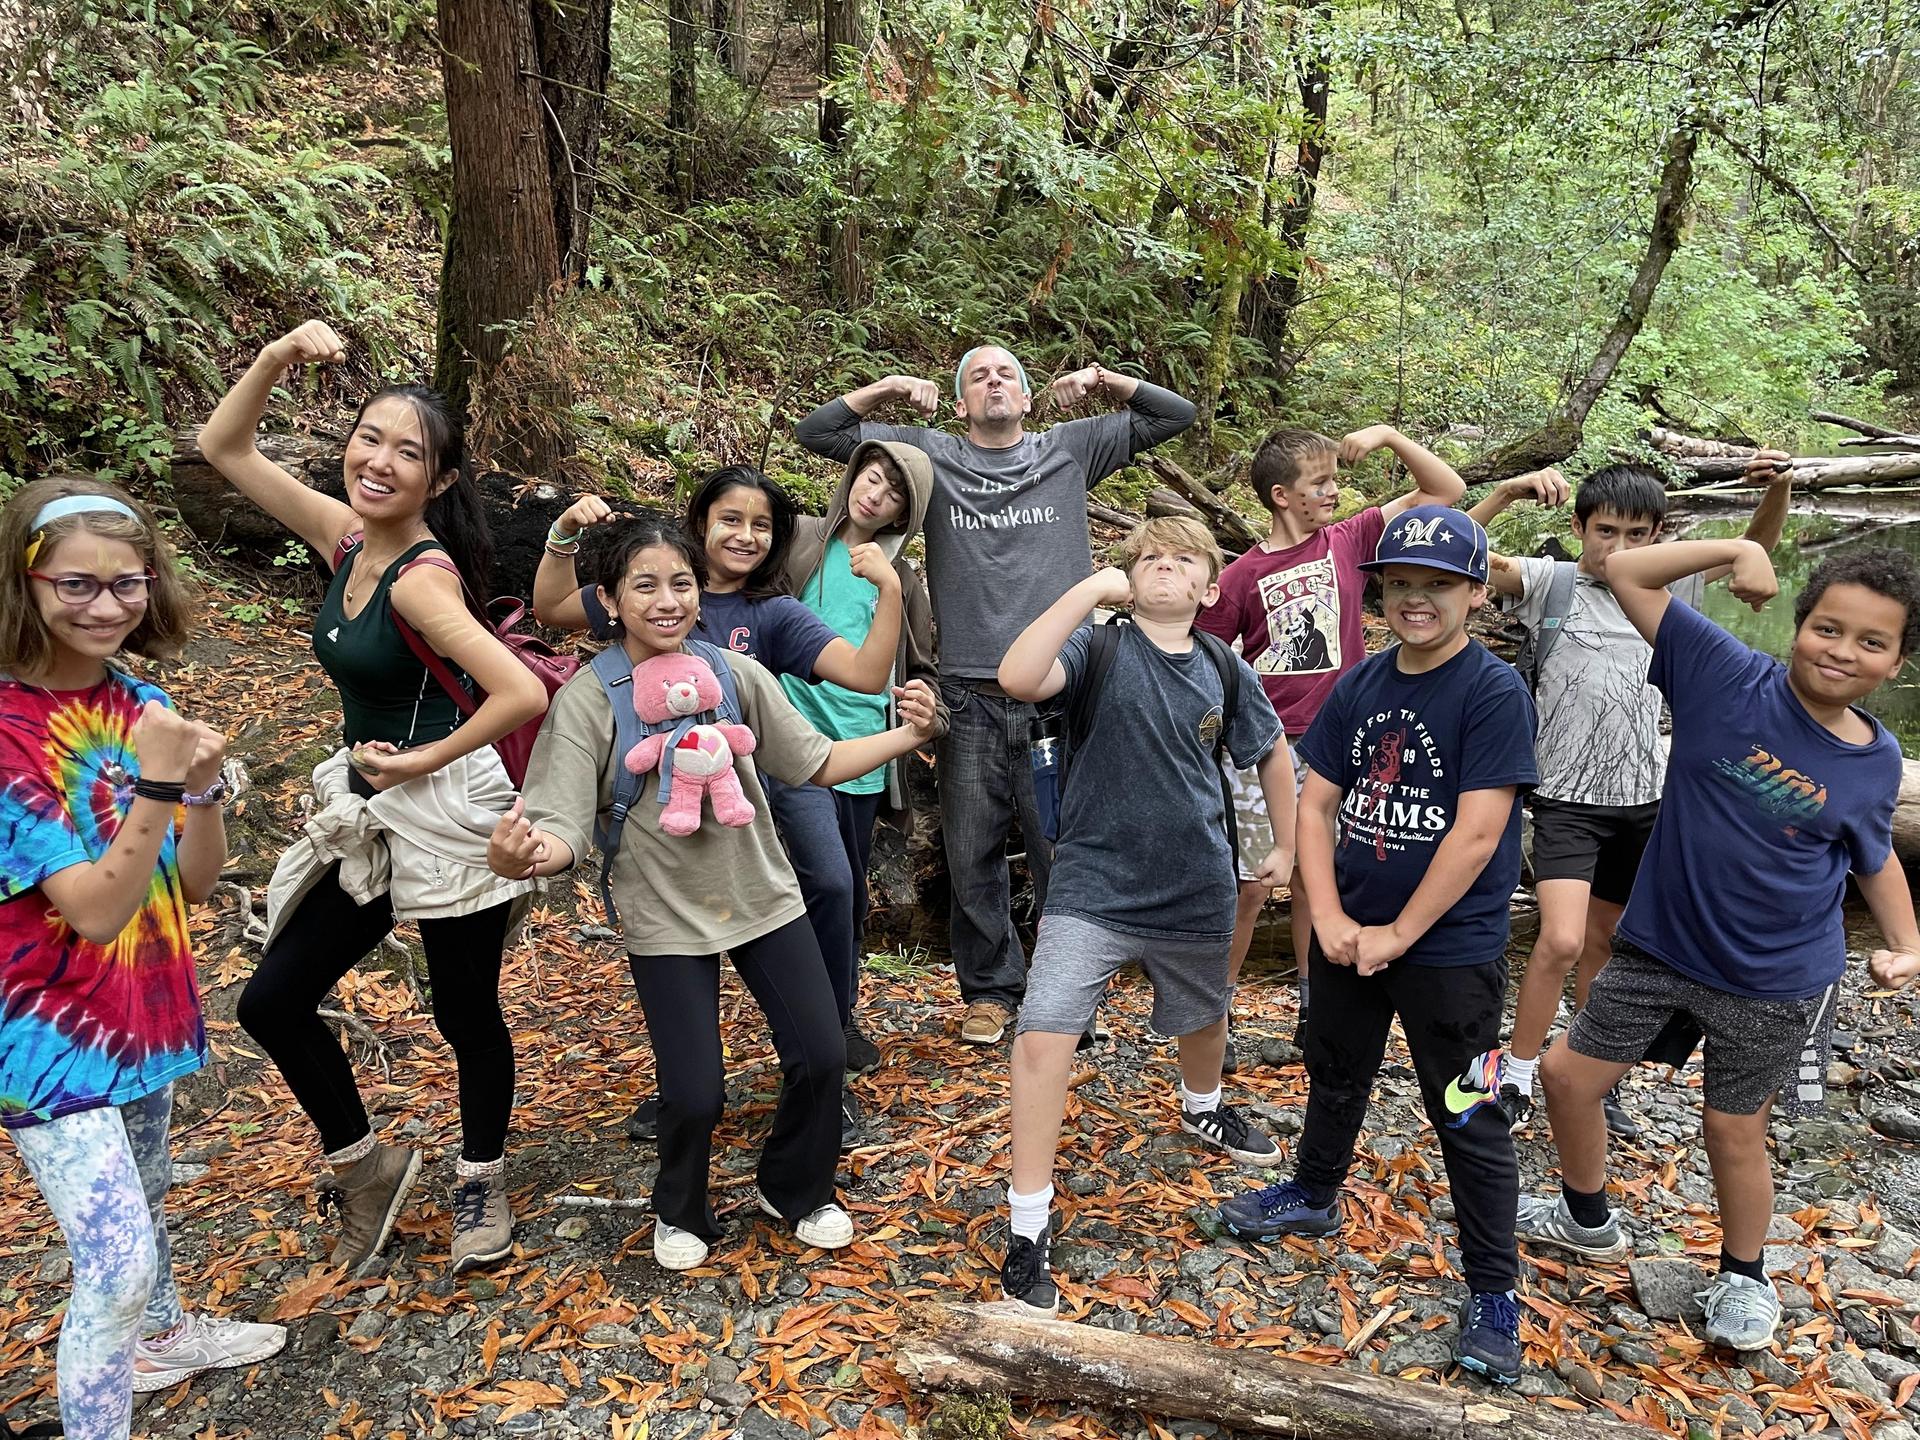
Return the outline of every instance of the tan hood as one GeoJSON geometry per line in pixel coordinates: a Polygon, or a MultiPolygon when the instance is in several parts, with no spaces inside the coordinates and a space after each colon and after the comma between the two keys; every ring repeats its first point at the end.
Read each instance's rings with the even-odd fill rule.
{"type": "Polygon", "coordinates": [[[897,442],[868,440],[858,445],[844,468],[842,478],[823,515],[824,533],[829,536],[837,533],[849,514],[851,481],[877,450],[885,452],[906,478],[910,493],[909,513],[903,520],[876,533],[875,540],[890,561],[898,559],[903,549],[920,532],[932,496],[933,474],[929,457],[920,448],[897,442]]]}

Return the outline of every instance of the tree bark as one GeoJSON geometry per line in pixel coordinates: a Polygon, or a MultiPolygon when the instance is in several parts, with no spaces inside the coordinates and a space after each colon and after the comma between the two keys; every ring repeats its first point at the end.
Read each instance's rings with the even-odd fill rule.
{"type": "Polygon", "coordinates": [[[745,85],[751,82],[750,55],[747,37],[748,15],[747,0],[712,0],[710,7],[710,39],[715,56],[738,84],[745,85]]]}
{"type": "MultiPolygon", "coordinates": [[[[1825,457],[1794,457],[1790,462],[1795,490],[1809,490],[1851,485],[1877,485],[1920,477],[1920,452],[1867,456],[1825,457]]],[[[1649,442],[1673,463],[1701,479],[1710,481],[1740,478],[1748,461],[1758,452],[1754,447],[1693,437],[1664,427],[1652,427],[1648,433],[1649,442]]],[[[1885,437],[1870,443],[1897,444],[1902,437],[1885,437]]]]}
{"type": "Polygon", "coordinates": [[[1206,1420],[1236,1430],[1314,1440],[1492,1440],[1505,1436],[1561,1440],[1644,1440],[1649,1432],[1593,1410],[1574,1412],[1496,1402],[1477,1389],[1445,1389],[1280,1358],[1262,1351],[1225,1349],[1204,1342],[1150,1337],[975,1306],[910,1303],[895,1342],[895,1363],[905,1378],[923,1389],[958,1389],[1206,1420]]]}
{"type": "Polygon", "coordinates": [[[675,201],[683,212],[692,207],[695,184],[693,149],[697,126],[696,15],[692,0],[668,0],[669,61],[669,88],[667,126],[670,136],[675,201]]]}
{"type": "MultiPolygon", "coordinates": [[[[469,410],[474,380],[498,369],[517,330],[543,308],[562,273],[546,138],[547,127],[532,16],[525,0],[439,0],[438,20],[452,161],[453,203],[442,273],[435,381],[459,412],[469,410]]],[[[562,427],[550,423],[560,398],[550,377],[521,395],[516,417],[495,416],[495,461],[530,474],[544,473],[570,450],[562,427]]]]}
{"type": "Polygon", "coordinates": [[[847,208],[836,206],[821,218],[821,249],[827,260],[825,280],[828,295],[848,305],[857,305],[865,299],[865,278],[862,266],[858,217],[849,208],[858,188],[856,168],[844,148],[849,116],[845,105],[832,96],[831,87],[846,75],[861,44],[858,0],[823,0],[820,73],[822,84],[819,117],[819,137],[824,151],[834,157],[847,191],[847,208]]]}
{"type": "Polygon", "coordinates": [[[1812,410],[1809,417],[1818,422],[1854,430],[1860,435],[1869,439],[1883,439],[1897,436],[1899,432],[1842,413],[1820,410],[1812,410]]]}
{"type": "Polygon", "coordinates": [[[1189,501],[1208,521],[1223,547],[1238,553],[1261,539],[1263,533],[1215,495],[1202,483],[1176,463],[1158,454],[1148,453],[1137,457],[1136,462],[1165,482],[1175,493],[1189,501]]]}
{"type": "Polygon", "coordinates": [[[1286,348],[1291,319],[1299,301],[1318,180],[1325,159],[1331,79],[1327,34],[1332,22],[1332,0],[1316,0],[1306,12],[1305,54],[1295,67],[1302,112],[1298,145],[1286,197],[1280,208],[1278,237],[1281,251],[1287,258],[1283,268],[1273,275],[1260,277],[1254,286],[1251,334],[1263,345],[1276,375],[1284,377],[1292,367],[1286,348]]]}
{"type": "Polygon", "coordinates": [[[600,144],[604,126],[605,94],[610,73],[610,27],[613,0],[530,0],[546,125],[548,167],[552,185],[555,233],[561,260],[561,274],[571,283],[582,279],[591,253],[591,230],[600,144]]]}

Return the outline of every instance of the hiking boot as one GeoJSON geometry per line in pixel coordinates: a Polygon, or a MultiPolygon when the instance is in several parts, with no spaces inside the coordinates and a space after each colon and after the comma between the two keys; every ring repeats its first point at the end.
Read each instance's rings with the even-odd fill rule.
{"type": "Polygon", "coordinates": [[[1269,1166],[1279,1158],[1280,1150],[1272,1138],[1251,1126],[1237,1107],[1222,1104],[1210,1111],[1195,1113],[1181,1109],[1181,1129],[1197,1136],[1243,1163],[1269,1166]]]}
{"type": "MultiPolygon", "coordinates": [[[[804,1244],[817,1248],[831,1250],[843,1248],[853,1242],[855,1232],[854,1224],[849,1213],[836,1203],[829,1202],[793,1223],[794,1233],[804,1244]]],[[[775,1219],[785,1218],[762,1193],[758,1199],[763,1212],[775,1219]]]]}
{"type": "Polygon", "coordinates": [[[665,1269],[673,1271],[685,1271],[699,1266],[708,1258],[710,1246],[697,1235],[662,1221],[655,1221],[654,1252],[656,1262],[665,1269]]]}
{"type": "Polygon", "coordinates": [[[1622,1106],[1617,1085],[1603,1097],[1602,1104],[1607,1129],[1610,1135],[1625,1140],[1638,1139],[1641,1133],[1640,1127],[1622,1106]]]}
{"type": "Polygon", "coordinates": [[[452,1247],[452,1270],[456,1274],[498,1261],[511,1254],[513,1217],[503,1176],[468,1178],[456,1187],[453,1197],[454,1229],[452,1247]]]}
{"type": "Polygon", "coordinates": [[[1534,1108],[1534,1103],[1530,1094],[1511,1084],[1501,1084],[1497,1102],[1507,1118],[1511,1134],[1518,1134],[1526,1127],[1534,1108]]]}
{"type": "Polygon", "coordinates": [[[1732,1272],[1721,1272],[1706,1290],[1697,1293],[1705,1309],[1704,1337],[1709,1343],[1740,1351],[1760,1350],[1772,1344],[1782,1313],[1782,1306],[1772,1284],[1732,1272]]]}
{"type": "Polygon", "coordinates": [[[210,1369],[241,1368],[266,1360],[281,1350],[287,1338],[284,1327],[186,1313],[178,1330],[172,1336],[141,1339],[136,1346],[132,1388],[135,1394],[147,1394],[170,1388],[210,1369]]]}
{"type": "Polygon", "coordinates": [[[843,1029],[846,1052],[846,1071],[851,1074],[864,1073],[877,1067],[881,1062],[881,1053],[877,1045],[863,1033],[855,1022],[849,1022],[843,1029]]]}
{"type": "Polygon", "coordinates": [[[1043,1235],[1038,1241],[1016,1235],[1011,1237],[1000,1278],[1004,1296],[1025,1309],[1050,1318],[1057,1315],[1059,1294],[1050,1272],[1048,1238],[1043,1235]]]}
{"type": "Polygon", "coordinates": [[[657,1096],[650,1096],[640,1101],[622,1126],[627,1136],[636,1141],[649,1142],[658,1141],[659,1100],[657,1096]]]}
{"type": "Polygon", "coordinates": [[[841,1105],[841,1151],[847,1151],[855,1148],[861,1143],[862,1121],[862,1110],[856,1095],[850,1090],[844,1090],[841,1105]]]}
{"type": "Polygon", "coordinates": [[[1006,1009],[992,1001],[977,1001],[969,1006],[961,1026],[960,1037],[964,1043],[976,1045],[997,1044],[1004,1036],[1009,1016],[1006,1009]]]}
{"type": "Polygon", "coordinates": [[[1473,1292],[1468,1297],[1455,1347],[1456,1362],[1463,1368],[1502,1386],[1514,1385],[1520,1378],[1521,1353],[1518,1335],[1518,1309],[1514,1298],[1510,1292],[1473,1292]]]}
{"type": "Polygon", "coordinates": [[[1620,1231],[1618,1211],[1610,1209],[1604,1225],[1593,1227],[1580,1225],[1570,1213],[1564,1195],[1550,1197],[1526,1196],[1520,1197],[1515,1226],[1516,1240],[1558,1248],[1595,1260],[1615,1262],[1628,1258],[1631,1247],[1620,1231]]]}
{"type": "Polygon", "coordinates": [[[343,1172],[333,1172],[322,1179],[317,1192],[322,1215],[330,1209],[339,1214],[341,1232],[330,1253],[329,1263],[345,1267],[352,1278],[360,1278],[361,1272],[385,1245],[404,1200],[416,1180],[421,1163],[419,1152],[409,1148],[376,1143],[371,1151],[343,1172]]]}
{"type": "Polygon", "coordinates": [[[1225,1201],[1217,1209],[1218,1217],[1229,1231],[1243,1238],[1264,1240],[1289,1235],[1320,1236],[1338,1232],[1342,1223],[1337,1196],[1325,1205],[1315,1205],[1305,1188],[1295,1181],[1289,1180],[1225,1201]]]}

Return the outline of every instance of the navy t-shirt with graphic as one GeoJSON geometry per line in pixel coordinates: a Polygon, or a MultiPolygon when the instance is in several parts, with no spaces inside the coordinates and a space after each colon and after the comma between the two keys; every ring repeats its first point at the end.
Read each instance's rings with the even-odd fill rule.
{"type": "Polygon", "coordinates": [[[1838,981],[1847,963],[1841,906],[1847,872],[1877,874],[1892,852],[1892,817],[1903,771],[1898,742],[1871,715],[1855,710],[1873,729],[1867,743],[1848,744],[1816,721],[1792,693],[1784,663],[1752,649],[1684,605],[1668,604],[1654,647],[1648,680],[1666,696],[1674,719],[1664,800],[1617,933],[1669,966],[1711,987],[1754,998],[1803,1000],[1838,981]]]}
{"type": "MultiPolygon", "coordinates": [[[[1300,746],[1300,759],[1343,792],[1334,852],[1336,885],[1346,914],[1363,926],[1389,925],[1399,917],[1457,818],[1461,793],[1536,784],[1534,704],[1516,670],[1472,640],[1463,651],[1427,673],[1405,674],[1398,669],[1398,645],[1368,659],[1339,679],[1300,746]]],[[[1404,953],[1407,963],[1444,967],[1484,964],[1503,955],[1509,935],[1509,902],[1521,874],[1521,809],[1517,797],[1497,848],[1463,897],[1404,953]]]]}
{"type": "MultiPolygon", "coordinates": [[[[750,656],[776,675],[792,675],[809,682],[814,679],[814,665],[820,653],[839,635],[802,602],[786,595],[749,598],[739,591],[723,593],[703,591],[695,635],[721,648],[750,656]]],[[[594,638],[608,638],[612,635],[611,616],[599,600],[594,586],[583,587],[579,594],[594,638]]]]}

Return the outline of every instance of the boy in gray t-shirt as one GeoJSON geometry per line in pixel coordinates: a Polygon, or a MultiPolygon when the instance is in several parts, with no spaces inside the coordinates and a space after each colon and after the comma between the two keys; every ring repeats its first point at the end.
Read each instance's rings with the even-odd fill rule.
{"type": "MultiPolygon", "coordinates": [[[[1515,1132],[1531,1117],[1533,1076],[1570,972],[1575,975],[1576,1008],[1583,1007],[1592,978],[1604,964],[1659,807],[1668,755],[1661,729],[1664,702],[1647,680],[1652,650],[1628,619],[1603,577],[1606,556],[1656,542],[1666,515],[1667,497],[1662,478],[1645,467],[1625,464],[1603,467],[1577,486],[1571,531],[1582,546],[1568,608],[1535,676],[1539,783],[1532,792],[1532,868],[1541,921],[1520,987],[1500,1099],[1515,1132]]],[[[1536,638],[1541,632],[1559,561],[1492,557],[1490,587],[1512,601],[1512,615],[1536,638]]],[[[1748,467],[1749,476],[1770,483],[1745,535],[1770,549],[1780,536],[1790,491],[1783,454],[1764,450],[1748,467]]],[[[1724,566],[1670,586],[1682,602],[1699,609],[1703,585],[1728,573],[1724,566]]],[[[1609,1129],[1627,1139],[1639,1128],[1611,1094],[1605,1108],[1609,1129]]],[[[1472,513],[1484,523],[1525,489],[1498,491],[1472,513]]]]}
{"type": "MultiPolygon", "coordinates": [[[[1222,740],[1236,768],[1256,767],[1278,836],[1293,835],[1294,777],[1276,714],[1251,669],[1220,642],[1194,634],[1194,617],[1215,596],[1222,557],[1208,530],[1191,518],[1169,517],[1141,524],[1114,554],[1121,566],[1081,580],[1026,628],[999,666],[999,683],[1009,695],[1030,702],[1074,697],[1088,681],[1094,629],[1085,623],[1096,607],[1133,604],[1132,623],[1123,623],[1084,736],[1077,737],[1063,794],[1053,873],[1012,1053],[1011,1237],[1002,1272],[1003,1292],[1031,1309],[1053,1313],[1059,1298],[1048,1264],[1051,1179],[1074,1051],[1114,973],[1137,960],[1154,985],[1153,1028],[1179,1038],[1181,1128],[1246,1164],[1270,1165],[1279,1157],[1276,1145],[1221,1099],[1236,881],[1216,746],[1222,740]],[[1238,667],[1237,699],[1229,715],[1222,664],[1238,667]]],[[[1270,887],[1291,871],[1291,852],[1278,845],[1252,862],[1270,887]]]]}

